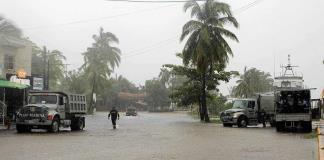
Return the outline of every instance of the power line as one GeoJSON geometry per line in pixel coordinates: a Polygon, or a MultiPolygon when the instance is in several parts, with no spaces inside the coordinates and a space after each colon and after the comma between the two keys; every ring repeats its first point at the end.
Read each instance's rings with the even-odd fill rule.
{"type": "MultiPolygon", "coordinates": [[[[120,2],[125,2],[140,3],[177,3],[190,2],[190,0],[107,0],[105,1],[120,2]]],[[[198,1],[207,1],[205,0],[195,0],[198,1]]]]}
{"type": "Polygon", "coordinates": [[[125,16],[137,13],[153,11],[164,8],[168,7],[175,6],[174,4],[170,5],[167,5],[153,8],[147,9],[137,10],[132,12],[128,12],[126,13],[120,14],[104,17],[94,19],[78,20],[65,23],[58,24],[52,25],[37,26],[31,27],[22,28],[22,29],[27,30],[39,29],[44,28],[51,28],[59,26],[63,26],[76,24],[92,22],[93,21],[97,21],[107,19],[113,19],[113,18],[125,16]]]}

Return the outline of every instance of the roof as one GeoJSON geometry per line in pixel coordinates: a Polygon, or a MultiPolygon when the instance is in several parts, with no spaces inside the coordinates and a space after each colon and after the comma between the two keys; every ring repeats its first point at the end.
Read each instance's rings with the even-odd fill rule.
{"type": "Polygon", "coordinates": [[[32,90],[28,92],[32,94],[34,93],[39,94],[43,93],[50,94],[50,93],[57,94],[61,94],[67,96],[68,94],[64,92],[58,91],[44,91],[32,90]]]}
{"type": "Polygon", "coordinates": [[[17,83],[4,80],[0,80],[0,88],[7,88],[20,89],[24,89],[28,87],[28,85],[22,84],[17,83]]]}
{"type": "Polygon", "coordinates": [[[0,44],[3,46],[8,46],[15,47],[19,48],[24,47],[26,46],[26,42],[28,42],[24,39],[10,36],[6,36],[2,34],[0,34],[0,44]]]}

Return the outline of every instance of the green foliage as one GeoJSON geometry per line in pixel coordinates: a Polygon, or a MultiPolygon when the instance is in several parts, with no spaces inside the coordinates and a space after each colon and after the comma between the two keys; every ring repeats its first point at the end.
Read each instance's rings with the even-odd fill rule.
{"type": "Polygon", "coordinates": [[[32,51],[32,64],[31,69],[32,75],[39,76],[44,76],[44,68],[45,70],[45,77],[48,73],[49,75],[49,86],[50,90],[59,90],[62,88],[62,84],[64,80],[64,76],[65,68],[64,62],[66,59],[62,52],[61,52],[57,50],[53,50],[51,51],[46,49],[46,47],[43,47],[43,49],[41,49],[35,44],[33,44],[32,51]],[[48,64],[49,66],[49,74],[48,71],[48,64]],[[46,58],[45,56],[46,53],[46,58]]]}
{"type": "Polygon", "coordinates": [[[236,82],[237,84],[238,85],[233,88],[233,95],[235,95],[237,97],[243,97],[245,98],[253,96],[256,93],[260,93],[270,91],[273,89],[273,79],[272,79],[270,74],[259,70],[255,68],[252,68],[248,70],[245,67],[244,72],[241,76],[240,74],[240,79],[236,82]]]}
{"type": "Polygon", "coordinates": [[[0,16],[0,34],[2,35],[15,37],[20,38],[22,35],[22,33],[20,29],[7,19],[2,16],[0,16]]]}
{"type": "Polygon", "coordinates": [[[89,46],[84,54],[83,52],[84,59],[84,63],[81,68],[84,72],[86,78],[87,77],[88,82],[91,82],[91,94],[89,111],[92,112],[93,103],[92,100],[92,96],[94,92],[102,93],[102,90],[105,86],[108,78],[115,68],[119,66],[120,60],[120,56],[121,52],[119,48],[112,46],[114,44],[118,44],[119,42],[118,38],[113,34],[109,32],[104,32],[103,28],[100,28],[98,35],[93,35],[94,42],[90,48],[89,46]]]}
{"type": "Polygon", "coordinates": [[[197,74],[195,76],[199,78],[201,93],[200,91],[201,107],[201,119],[208,122],[209,120],[206,103],[206,89],[216,89],[215,85],[219,85],[218,80],[228,80],[219,73],[224,70],[229,58],[229,55],[233,54],[231,49],[225,38],[226,37],[233,40],[238,41],[237,36],[223,27],[227,24],[230,24],[238,28],[238,23],[232,15],[229,4],[219,2],[214,0],[206,0],[204,3],[200,4],[196,1],[187,1],[184,6],[184,11],[191,10],[191,15],[192,19],[183,26],[182,32],[180,40],[182,41],[187,38],[185,45],[181,54],[184,65],[196,69],[197,74]],[[218,73],[214,74],[215,69],[218,73]]]}
{"type": "Polygon", "coordinates": [[[167,88],[163,85],[159,79],[154,79],[150,80],[147,80],[145,83],[145,91],[147,96],[145,100],[149,105],[151,107],[154,109],[155,109],[158,107],[168,107],[170,106],[170,102],[169,95],[167,88]]]}

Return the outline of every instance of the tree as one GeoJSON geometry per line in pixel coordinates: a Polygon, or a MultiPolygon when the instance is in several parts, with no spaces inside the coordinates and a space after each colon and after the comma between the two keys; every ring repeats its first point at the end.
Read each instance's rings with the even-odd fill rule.
{"type": "Polygon", "coordinates": [[[58,90],[62,88],[62,86],[61,85],[64,79],[64,75],[65,69],[64,60],[65,62],[66,58],[63,54],[63,53],[58,50],[47,50],[45,46],[42,49],[35,44],[33,44],[32,49],[32,64],[31,69],[32,75],[37,76],[45,76],[44,78],[45,82],[49,77],[49,89],[52,90],[58,90]]]}
{"type": "Polygon", "coordinates": [[[104,88],[105,83],[112,72],[114,71],[115,67],[118,67],[121,59],[120,56],[121,52],[119,48],[112,46],[112,44],[118,44],[119,42],[118,38],[112,33],[108,32],[104,32],[103,28],[100,28],[98,35],[93,35],[94,42],[91,47],[90,46],[84,54],[83,52],[84,59],[84,63],[81,68],[83,69],[88,79],[91,83],[91,94],[89,111],[92,113],[93,105],[93,94],[100,89],[104,88]]]}
{"type": "Polygon", "coordinates": [[[163,108],[161,107],[169,106],[170,102],[169,95],[167,88],[163,85],[159,79],[153,78],[155,79],[149,80],[148,79],[145,83],[145,91],[147,95],[146,99],[145,99],[147,103],[151,106],[153,111],[154,111],[159,107],[163,108]]]}
{"type": "MultiPolygon", "coordinates": [[[[181,86],[175,87],[174,92],[172,92],[172,96],[173,100],[177,102],[180,105],[184,105],[186,106],[192,104],[198,104],[199,106],[200,117],[202,121],[206,121],[205,116],[202,105],[203,101],[202,96],[203,94],[201,90],[202,83],[203,83],[201,78],[200,77],[200,72],[195,68],[190,67],[186,66],[174,65],[168,64],[163,66],[167,67],[172,69],[171,70],[175,75],[184,76],[186,77],[186,80],[181,86]]],[[[211,90],[218,91],[217,87],[220,83],[220,81],[223,81],[228,82],[232,75],[237,75],[237,72],[233,71],[228,72],[224,70],[224,65],[218,65],[214,64],[213,69],[214,71],[210,74],[206,75],[206,90],[211,90]]],[[[211,97],[213,95],[208,92],[205,93],[205,98],[211,97]]]]}
{"type": "Polygon", "coordinates": [[[241,76],[240,74],[240,79],[236,81],[237,84],[238,85],[233,88],[233,94],[237,97],[242,97],[247,98],[252,96],[256,93],[258,93],[270,91],[273,89],[273,79],[272,79],[270,74],[259,70],[255,68],[252,68],[248,70],[247,69],[245,66],[244,72],[241,76]]]}
{"type": "Polygon", "coordinates": [[[21,30],[17,27],[11,22],[7,19],[3,18],[5,17],[0,16],[0,34],[7,36],[10,36],[19,38],[23,35],[22,34],[21,30]]]}
{"type": "Polygon", "coordinates": [[[184,11],[191,9],[191,16],[193,19],[188,22],[183,26],[182,33],[180,40],[182,41],[186,38],[188,38],[185,44],[184,48],[182,52],[183,62],[186,65],[191,64],[190,63],[194,65],[199,73],[199,77],[201,78],[201,97],[202,111],[204,121],[209,122],[209,120],[206,103],[206,90],[207,72],[212,75],[214,71],[213,67],[218,64],[222,65],[228,62],[229,55],[232,55],[232,51],[230,47],[226,41],[224,37],[226,37],[236,41],[238,41],[237,37],[233,33],[223,27],[227,24],[231,24],[235,27],[238,27],[238,23],[232,15],[229,4],[224,3],[213,0],[206,0],[201,6],[197,1],[193,0],[192,1],[186,2],[184,6],[184,11]]]}

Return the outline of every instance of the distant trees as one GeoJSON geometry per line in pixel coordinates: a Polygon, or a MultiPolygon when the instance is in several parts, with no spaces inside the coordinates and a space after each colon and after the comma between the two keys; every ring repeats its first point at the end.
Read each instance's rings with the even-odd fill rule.
{"type": "Polygon", "coordinates": [[[154,111],[159,107],[161,108],[162,107],[170,106],[170,102],[169,93],[168,89],[165,87],[163,83],[161,83],[161,80],[156,78],[154,78],[150,80],[146,80],[145,85],[145,91],[147,96],[145,100],[151,108],[151,110],[155,110],[154,111]]]}
{"type": "Polygon", "coordinates": [[[273,79],[272,79],[270,74],[259,70],[255,68],[248,69],[245,67],[243,74],[240,75],[239,80],[236,81],[237,84],[238,85],[233,88],[233,95],[237,97],[243,97],[245,98],[253,96],[256,92],[257,93],[265,92],[273,90],[273,79]]]}
{"type": "Polygon", "coordinates": [[[224,3],[213,0],[207,0],[200,5],[196,0],[185,2],[184,11],[191,10],[191,16],[193,19],[188,22],[183,26],[182,33],[180,40],[182,41],[187,38],[185,45],[182,52],[182,57],[184,65],[189,69],[195,69],[197,74],[195,79],[198,83],[200,90],[199,99],[201,120],[209,123],[209,118],[207,110],[206,98],[207,94],[206,91],[210,85],[207,83],[212,83],[216,81],[208,82],[212,78],[219,80],[224,79],[219,77],[219,75],[214,72],[221,72],[225,69],[225,65],[228,61],[229,55],[232,55],[232,51],[229,45],[225,39],[225,37],[233,40],[238,41],[237,37],[230,31],[224,28],[225,24],[229,24],[238,27],[238,23],[233,16],[229,4],[224,3]]]}

